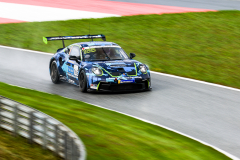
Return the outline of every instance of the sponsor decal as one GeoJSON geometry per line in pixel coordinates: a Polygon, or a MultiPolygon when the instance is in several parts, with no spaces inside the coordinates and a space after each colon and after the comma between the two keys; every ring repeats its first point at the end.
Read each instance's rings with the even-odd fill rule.
{"type": "Polygon", "coordinates": [[[74,74],[74,69],[72,67],[68,67],[68,71],[69,73],[74,74]]]}
{"type": "Polygon", "coordinates": [[[67,61],[71,64],[72,63],[76,63],[72,60],[67,61]]]}
{"type": "Polygon", "coordinates": [[[115,78],[106,78],[106,82],[114,82],[115,78]]]}
{"type": "Polygon", "coordinates": [[[127,83],[134,83],[136,81],[133,79],[131,80],[118,80],[118,84],[127,83]]]}
{"type": "Polygon", "coordinates": [[[77,76],[78,74],[78,70],[79,70],[77,65],[74,65],[74,75],[77,76]]]}
{"type": "MultiPolygon", "coordinates": [[[[133,80],[135,83],[135,79],[141,79],[143,78],[139,76],[137,77],[118,77],[117,80],[133,80]]],[[[106,82],[112,82],[117,78],[106,78],[106,82]]]]}
{"type": "Polygon", "coordinates": [[[137,78],[141,79],[143,78],[139,76],[137,77],[131,77],[136,79],[137,78]]]}

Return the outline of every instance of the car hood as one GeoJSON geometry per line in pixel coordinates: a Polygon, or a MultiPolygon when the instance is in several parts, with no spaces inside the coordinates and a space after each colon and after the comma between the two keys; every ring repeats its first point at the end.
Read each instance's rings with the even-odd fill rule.
{"type": "Polygon", "coordinates": [[[115,61],[106,61],[96,62],[92,64],[95,65],[96,65],[101,67],[104,71],[108,73],[112,76],[125,76],[123,75],[130,76],[137,76],[137,67],[139,63],[138,61],[132,60],[119,60],[115,61]]]}

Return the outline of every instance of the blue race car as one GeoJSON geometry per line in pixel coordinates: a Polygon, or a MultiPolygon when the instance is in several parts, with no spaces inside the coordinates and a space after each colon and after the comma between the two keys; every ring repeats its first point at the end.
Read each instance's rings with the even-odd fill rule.
{"type": "Polygon", "coordinates": [[[115,43],[111,42],[106,42],[106,39],[104,35],[81,35],[79,36],[69,36],[47,37],[43,37],[43,41],[47,44],[48,41],[57,40],[62,40],[63,44],[63,48],[58,49],[56,54],[50,59],[49,67],[51,79],[53,83],[57,83],[61,81],[67,82],[79,86],[81,92],[92,91],[108,91],[112,92],[117,91],[126,91],[151,90],[151,80],[150,71],[147,65],[141,63],[133,59],[135,56],[135,54],[131,52],[129,57],[125,52],[120,46],[115,43]],[[92,41],[88,42],[82,42],[73,44],[65,48],[64,40],[72,40],[74,39],[91,39],[92,41]],[[95,38],[101,38],[105,41],[93,41],[94,37],[95,38]]]}

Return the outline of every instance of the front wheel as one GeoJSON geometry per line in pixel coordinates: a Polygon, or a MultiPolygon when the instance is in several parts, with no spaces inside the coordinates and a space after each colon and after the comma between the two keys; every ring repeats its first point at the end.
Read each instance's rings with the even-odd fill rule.
{"type": "Polygon", "coordinates": [[[56,62],[57,61],[53,61],[51,64],[51,72],[50,73],[52,82],[56,84],[59,82],[59,75],[56,62]]]}
{"type": "Polygon", "coordinates": [[[85,72],[83,70],[80,72],[79,79],[79,88],[81,92],[86,92],[87,90],[87,80],[85,72]]]}

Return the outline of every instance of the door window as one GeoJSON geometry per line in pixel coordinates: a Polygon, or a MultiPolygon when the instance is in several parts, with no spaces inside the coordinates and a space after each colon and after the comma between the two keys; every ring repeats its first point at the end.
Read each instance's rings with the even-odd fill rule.
{"type": "Polygon", "coordinates": [[[80,57],[80,50],[78,46],[73,46],[70,52],[70,56],[73,56],[80,57]]]}

